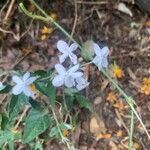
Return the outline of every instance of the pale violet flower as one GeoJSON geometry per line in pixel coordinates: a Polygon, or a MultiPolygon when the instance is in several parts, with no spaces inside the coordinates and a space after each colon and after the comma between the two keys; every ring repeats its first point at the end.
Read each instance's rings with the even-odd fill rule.
{"type": "Polygon", "coordinates": [[[15,75],[12,77],[13,82],[17,83],[16,84],[12,89],[12,93],[15,95],[18,95],[22,93],[23,92],[26,96],[34,98],[34,93],[31,89],[30,87],[33,82],[38,78],[36,77],[30,77],[30,73],[28,72],[24,74],[22,78],[19,77],[15,75]]]}
{"type": "Polygon", "coordinates": [[[91,61],[95,64],[95,66],[96,64],[100,71],[102,68],[107,68],[108,66],[108,57],[107,59],[109,52],[109,50],[107,46],[105,46],[102,48],[100,48],[98,44],[94,43],[93,45],[94,51],[96,55],[94,59],[91,61]]]}
{"type": "Polygon", "coordinates": [[[4,83],[0,82],[0,91],[4,89],[6,86],[2,84],[4,83]]]}
{"type": "Polygon", "coordinates": [[[58,75],[56,75],[52,81],[52,84],[56,87],[58,87],[64,85],[69,88],[75,86],[76,82],[75,84],[75,79],[79,77],[83,76],[83,73],[77,70],[79,70],[79,64],[76,65],[72,67],[68,70],[65,69],[63,65],[59,64],[57,64],[56,63],[55,68],[58,73],[58,75]]]}
{"type": "Polygon", "coordinates": [[[77,83],[76,87],[79,91],[84,89],[85,88],[89,85],[89,82],[85,79],[82,77],[78,77],[80,78],[76,78],[76,83],[77,83]]]}
{"type": "Polygon", "coordinates": [[[74,65],[77,64],[77,56],[72,52],[74,51],[78,48],[78,44],[76,43],[74,43],[69,46],[65,41],[59,40],[57,43],[57,48],[62,54],[63,55],[59,56],[59,59],[60,63],[63,63],[67,57],[69,57],[71,61],[74,65]]]}

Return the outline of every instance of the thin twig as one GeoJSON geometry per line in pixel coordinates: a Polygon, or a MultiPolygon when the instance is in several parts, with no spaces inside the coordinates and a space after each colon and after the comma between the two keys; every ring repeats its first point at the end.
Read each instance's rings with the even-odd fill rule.
{"type": "Polygon", "coordinates": [[[72,38],[75,31],[75,30],[77,23],[78,16],[77,11],[77,4],[76,0],[74,0],[75,10],[75,17],[73,26],[72,31],[70,36],[72,37],[70,38],[68,43],[70,44],[72,38]]]}
{"type": "Polygon", "coordinates": [[[23,60],[30,54],[32,53],[30,52],[27,53],[18,60],[16,61],[12,68],[13,69],[14,68],[23,60]]]}
{"type": "Polygon", "coordinates": [[[29,26],[26,30],[26,31],[21,34],[21,36],[18,35],[13,32],[14,31],[5,30],[1,28],[0,29],[1,32],[9,34],[12,34],[15,40],[19,41],[20,39],[28,33],[31,27],[33,21],[32,20],[29,26]]]}
{"type": "Polygon", "coordinates": [[[0,11],[0,19],[2,17],[2,13],[8,4],[9,2],[9,0],[7,0],[5,4],[3,6],[0,11]]]}
{"type": "Polygon", "coordinates": [[[96,1],[98,2],[90,1],[77,1],[78,4],[93,5],[99,5],[108,4],[108,1],[96,1]]]}
{"type": "Polygon", "coordinates": [[[26,114],[26,113],[30,107],[28,106],[26,106],[24,110],[19,119],[14,128],[16,130],[18,127],[23,118],[26,114]]]}
{"type": "Polygon", "coordinates": [[[119,113],[119,112],[116,108],[115,110],[116,114],[119,119],[121,122],[123,126],[126,130],[128,134],[130,133],[129,130],[123,120],[120,114],[119,113]]]}
{"type": "Polygon", "coordinates": [[[4,33],[11,34],[13,35],[14,39],[16,39],[18,42],[20,38],[13,32],[11,31],[5,30],[1,28],[0,27],[0,31],[4,33]]]}
{"type": "Polygon", "coordinates": [[[12,9],[15,2],[15,0],[12,0],[10,3],[9,7],[6,14],[4,18],[4,21],[8,21],[7,20],[10,14],[12,9]]]}

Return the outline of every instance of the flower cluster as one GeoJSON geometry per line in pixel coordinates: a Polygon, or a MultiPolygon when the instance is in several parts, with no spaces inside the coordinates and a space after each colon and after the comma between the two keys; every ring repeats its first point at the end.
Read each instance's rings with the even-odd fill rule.
{"type": "MultiPolygon", "coordinates": [[[[64,85],[66,88],[76,87],[79,91],[84,89],[85,88],[89,85],[89,83],[85,78],[84,80],[84,75],[82,71],[80,69],[80,65],[79,65],[77,56],[74,53],[74,51],[76,51],[78,47],[78,44],[76,43],[71,44],[70,46],[65,42],[61,40],[59,40],[57,44],[57,49],[62,53],[59,57],[59,59],[60,63],[55,65],[55,68],[58,74],[53,78],[52,83],[55,87],[59,87],[64,85]],[[65,68],[62,63],[64,63],[65,62],[68,57],[70,61],[70,68],[65,68]]],[[[12,88],[12,92],[14,95],[18,95],[22,93],[29,97],[35,98],[36,91],[32,89],[36,89],[34,88],[32,88],[34,84],[33,84],[37,77],[31,77],[29,72],[25,73],[22,78],[15,75],[12,78],[13,82],[17,84],[12,88]]],[[[103,47],[102,49],[95,43],[93,43],[93,48],[96,56],[95,57],[92,61],[95,65],[96,64],[99,69],[100,70],[104,68],[107,68],[108,64],[108,60],[107,59],[109,51],[107,46],[103,47]]],[[[0,84],[0,90],[1,90],[6,87],[1,83],[0,84]]]]}
{"type": "Polygon", "coordinates": [[[84,89],[89,83],[82,77],[83,75],[83,73],[77,70],[79,70],[79,64],[76,65],[72,67],[69,70],[65,71],[67,70],[63,67],[64,66],[60,64],[56,64],[55,67],[56,71],[57,69],[58,75],[55,76],[52,82],[54,86],[58,87],[64,85],[69,88],[74,87],[72,86],[76,86],[77,89],[80,90],[84,89]]]}
{"type": "Polygon", "coordinates": [[[81,90],[88,86],[89,82],[83,78],[83,74],[80,70],[79,72],[79,64],[77,64],[77,57],[73,52],[78,48],[78,44],[76,43],[71,44],[70,46],[65,42],[61,40],[57,42],[57,49],[63,54],[59,56],[59,58],[60,64],[56,64],[55,67],[55,68],[58,73],[59,74],[55,76],[52,82],[55,87],[59,87],[63,85],[64,85],[69,88],[74,87],[75,87],[79,90],[81,90]],[[62,64],[68,57],[73,64],[75,65],[73,66],[67,70],[66,69],[62,64]]]}
{"type": "MultiPolygon", "coordinates": [[[[59,58],[60,64],[56,64],[55,67],[55,68],[58,73],[59,74],[55,76],[52,82],[54,86],[58,87],[64,85],[69,88],[75,86],[78,90],[82,90],[83,89],[87,86],[89,85],[89,83],[88,81],[84,79],[83,74],[81,71],[77,71],[79,70],[79,66],[78,62],[77,57],[74,53],[74,51],[76,51],[78,47],[78,44],[76,43],[71,44],[70,46],[65,42],[61,40],[57,42],[57,49],[63,54],[59,56],[59,58]],[[66,70],[62,64],[68,57],[74,66],[67,70],[66,70]]],[[[107,46],[105,46],[101,49],[98,44],[94,43],[93,44],[93,48],[96,55],[94,59],[92,61],[99,69],[100,70],[104,68],[107,68],[108,64],[108,59],[107,59],[109,52],[109,50],[107,46]]]]}

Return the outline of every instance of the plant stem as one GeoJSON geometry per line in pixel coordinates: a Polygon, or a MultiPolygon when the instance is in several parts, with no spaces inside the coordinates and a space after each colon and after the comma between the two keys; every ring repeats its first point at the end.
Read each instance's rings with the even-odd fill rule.
{"type": "Polygon", "coordinates": [[[74,150],[75,149],[71,147],[70,144],[69,140],[65,137],[64,137],[62,132],[59,126],[59,121],[58,123],[57,117],[54,111],[53,107],[50,106],[51,109],[53,114],[54,119],[56,123],[57,128],[59,132],[60,136],[62,140],[62,142],[66,143],[68,150],[72,150],[70,149],[74,150]]]}
{"type": "Polygon", "coordinates": [[[134,125],[134,113],[131,109],[131,119],[130,128],[129,141],[129,148],[127,149],[132,150],[133,143],[133,139],[134,125]]]}

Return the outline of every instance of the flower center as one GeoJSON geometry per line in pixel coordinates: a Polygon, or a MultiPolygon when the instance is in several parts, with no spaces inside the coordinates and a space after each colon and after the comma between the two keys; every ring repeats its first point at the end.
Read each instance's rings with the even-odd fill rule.
{"type": "Polygon", "coordinates": [[[31,84],[28,86],[32,93],[33,93],[35,97],[39,97],[39,93],[40,94],[38,90],[36,88],[34,84],[31,84]]]}

